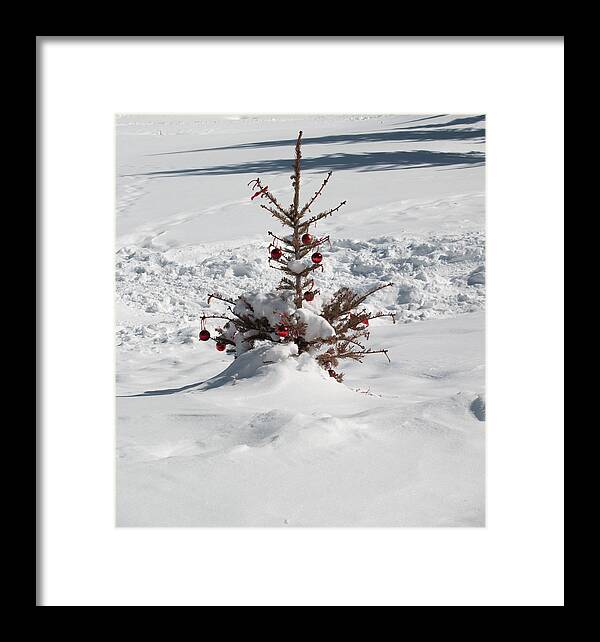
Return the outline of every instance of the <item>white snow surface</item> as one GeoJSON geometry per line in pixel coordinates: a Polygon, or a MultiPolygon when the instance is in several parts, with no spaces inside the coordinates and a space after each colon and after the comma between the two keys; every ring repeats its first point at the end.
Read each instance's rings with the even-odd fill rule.
{"type": "MultiPolygon", "coordinates": [[[[485,523],[484,480],[484,315],[485,293],[484,175],[484,121],[482,116],[134,116],[124,115],[117,118],[117,236],[116,240],[117,356],[117,522],[118,526],[479,526],[485,523]],[[259,175],[284,204],[291,202],[291,159],[297,130],[304,130],[302,195],[310,198],[330,168],[334,174],[312,213],[348,201],[339,213],[320,222],[315,234],[331,237],[332,247],[322,244],[323,269],[312,274],[321,293],[301,312],[313,333],[330,332],[317,323],[321,303],[342,285],[361,292],[392,280],[395,286],[379,291],[366,302],[369,311],[395,312],[397,324],[386,318],[371,321],[369,347],[390,349],[391,364],[380,354],[344,366],[345,384],[336,383],[307,355],[297,356],[294,345],[262,343],[234,359],[197,340],[200,314],[223,314],[226,304],[206,300],[211,292],[235,300],[244,293],[271,315],[274,289],[281,274],[268,266],[268,229],[281,237],[285,229],[253,200],[247,183],[259,175]]],[[[277,295],[282,312],[294,309],[277,295]]]]}

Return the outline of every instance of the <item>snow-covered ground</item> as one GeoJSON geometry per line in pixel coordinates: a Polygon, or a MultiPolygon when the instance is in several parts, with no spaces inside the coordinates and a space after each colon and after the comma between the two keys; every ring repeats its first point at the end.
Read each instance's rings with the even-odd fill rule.
{"type": "Polygon", "coordinates": [[[126,116],[117,118],[117,239],[116,243],[117,351],[117,524],[125,526],[484,526],[484,304],[485,300],[484,173],[484,121],[482,116],[126,116]],[[315,274],[324,296],[345,284],[359,291],[390,281],[396,284],[369,298],[370,310],[395,312],[397,324],[383,318],[372,323],[370,348],[390,348],[391,364],[381,355],[372,355],[362,364],[343,364],[345,384],[338,384],[304,358],[283,359],[258,349],[236,360],[197,340],[200,314],[222,311],[218,301],[208,306],[207,295],[217,291],[231,298],[252,290],[270,291],[280,275],[267,264],[268,229],[278,234],[282,227],[251,199],[247,182],[259,176],[284,203],[290,202],[293,146],[298,129],[304,130],[303,194],[310,197],[329,168],[335,172],[320,202],[325,208],[347,199],[347,207],[319,224],[317,233],[331,235],[333,247],[324,249],[324,272],[315,274]]]}

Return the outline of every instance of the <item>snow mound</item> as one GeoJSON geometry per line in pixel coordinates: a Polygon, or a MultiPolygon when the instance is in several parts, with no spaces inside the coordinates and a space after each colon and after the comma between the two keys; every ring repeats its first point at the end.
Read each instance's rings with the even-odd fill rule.
{"type": "Polygon", "coordinates": [[[254,348],[237,357],[224,371],[189,390],[188,392],[226,390],[233,388],[233,398],[240,399],[243,395],[285,398],[294,398],[301,402],[302,396],[314,394],[321,395],[322,390],[327,390],[325,396],[329,396],[337,389],[342,389],[351,394],[350,390],[330,378],[308,353],[298,354],[297,344],[291,343],[273,344],[269,342],[258,342],[254,348]],[[244,386],[243,390],[235,386],[244,386]]]}

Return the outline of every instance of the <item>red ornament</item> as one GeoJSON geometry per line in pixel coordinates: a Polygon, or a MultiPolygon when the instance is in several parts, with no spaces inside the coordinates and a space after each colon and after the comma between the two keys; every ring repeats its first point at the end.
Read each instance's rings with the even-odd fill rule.
{"type": "Polygon", "coordinates": [[[276,327],[276,334],[280,337],[284,338],[288,336],[289,334],[289,327],[283,324],[276,327]]]}
{"type": "Polygon", "coordinates": [[[222,342],[217,342],[216,345],[216,349],[219,351],[224,351],[226,348],[226,344],[222,342]]]}
{"type": "Polygon", "coordinates": [[[210,336],[210,332],[209,331],[204,329],[199,334],[199,340],[201,341],[205,341],[209,340],[210,336]]]}
{"type": "Polygon", "coordinates": [[[336,375],[335,370],[329,368],[328,373],[330,377],[335,377],[336,375]]]}
{"type": "Polygon", "coordinates": [[[364,317],[362,320],[362,323],[366,326],[370,325],[369,324],[369,320],[368,317],[364,317]]]}
{"type": "Polygon", "coordinates": [[[311,234],[305,233],[301,238],[302,243],[305,245],[310,245],[313,241],[313,237],[311,234]]]}
{"type": "Polygon", "coordinates": [[[310,291],[306,291],[304,294],[304,299],[309,302],[313,301],[315,296],[314,292],[310,291]]]}
{"type": "Polygon", "coordinates": [[[271,258],[275,260],[279,260],[283,254],[283,252],[280,248],[276,247],[271,250],[270,254],[271,258]]]}
{"type": "Polygon", "coordinates": [[[321,263],[323,258],[321,253],[317,252],[315,252],[311,257],[312,262],[316,264],[320,264],[321,263]]]}

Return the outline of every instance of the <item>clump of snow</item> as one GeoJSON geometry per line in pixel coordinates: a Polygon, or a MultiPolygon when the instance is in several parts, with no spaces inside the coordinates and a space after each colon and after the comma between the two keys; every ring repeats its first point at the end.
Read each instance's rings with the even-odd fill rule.
{"type": "Polygon", "coordinates": [[[311,341],[318,338],[325,339],[335,336],[335,329],[328,323],[326,319],[312,311],[304,308],[296,310],[295,317],[298,321],[307,325],[307,326],[304,336],[307,341],[311,341]]]}
{"type": "Polygon", "coordinates": [[[381,274],[385,268],[385,264],[376,257],[370,256],[366,257],[357,256],[351,265],[351,270],[354,275],[366,275],[381,274]]]}
{"type": "Polygon", "coordinates": [[[469,276],[467,280],[467,285],[485,285],[485,265],[481,265],[474,270],[469,276]]]}
{"type": "Polygon", "coordinates": [[[399,284],[398,288],[397,299],[398,304],[408,304],[418,302],[420,301],[419,291],[417,287],[411,284],[405,284],[399,284]]]}
{"type": "Polygon", "coordinates": [[[252,346],[252,342],[251,339],[256,335],[256,331],[251,330],[244,332],[237,332],[233,338],[235,346],[236,354],[238,356],[250,350],[252,346]]]}
{"type": "Polygon", "coordinates": [[[288,316],[294,313],[295,307],[293,301],[293,293],[286,291],[277,291],[275,292],[257,292],[241,295],[237,301],[234,308],[234,313],[239,316],[246,316],[250,315],[257,319],[266,318],[272,326],[281,322],[282,316],[288,316]]]}
{"type": "Polygon", "coordinates": [[[436,247],[434,244],[425,242],[427,243],[415,243],[411,245],[411,249],[414,256],[424,256],[432,254],[435,251],[436,247]]]}
{"type": "Polygon", "coordinates": [[[308,266],[306,262],[302,260],[291,260],[287,262],[287,268],[296,274],[301,274],[308,266]]]}
{"type": "MultiPolygon", "coordinates": [[[[293,300],[293,291],[276,291],[274,292],[243,294],[236,302],[234,308],[235,314],[242,316],[250,316],[256,319],[267,319],[272,328],[287,318],[307,325],[304,336],[308,342],[318,338],[326,339],[335,335],[335,330],[328,322],[315,311],[307,309],[296,309],[293,300]]],[[[228,322],[224,329],[224,337],[234,341],[237,356],[246,353],[251,347],[251,340],[257,333],[252,330],[244,333],[236,332],[234,324],[228,322]]],[[[273,339],[277,340],[277,336],[273,334],[273,339]]],[[[277,357],[273,361],[280,361],[277,357]]],[[[288,343],[284,345],[294,345],[288,343]]]]}
{"type": "Polygon", "coordinates": [[[233,323],[229,322],[227,322],[224,326],[222,330],[223,330],[222,334],[224,338],[231,340],[233,340],[234,337],[237,331],[236,327],[233,323]]]}
{"type": "Polygon", "coordinates": [[[233,276],[238,277],[254,277],[258,275],[260,271],[260,267],[254,264],[244,263],[239,263],[232,266],[232,272],[233,276]]]}

